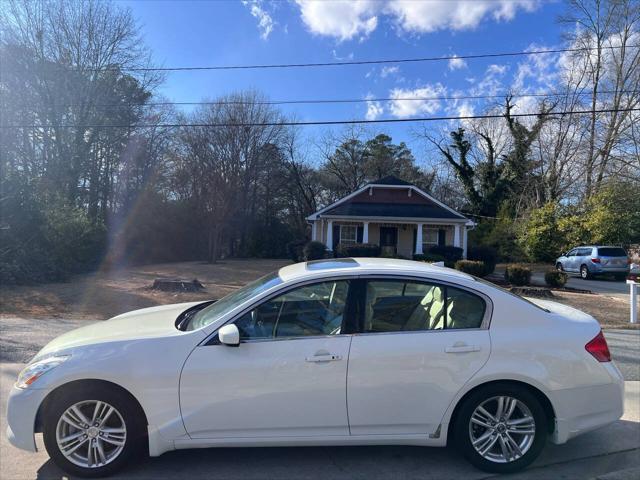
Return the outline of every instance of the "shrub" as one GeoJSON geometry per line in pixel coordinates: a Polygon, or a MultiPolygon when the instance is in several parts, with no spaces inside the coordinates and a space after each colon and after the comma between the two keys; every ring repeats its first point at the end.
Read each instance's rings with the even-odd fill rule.
{"type": "Polygon", "coordinates": [[[480,246],[469,247],[467,253],[467,260],[482,261],[485,265],[485,272],[484,276],[491,274],[495,270],[495,266],[497,262],[498,254],[496,249],[490,246],[482,245],[478,245],[480,246]]]}
{"type": "Polygon", "coordinates": [[[431,263],[440,262],[444,262],[445,260],[444,256],[435,254],[416,254],[414,255],[413,256],[413,260],[431,263]]]}
{"type": "Polygon", "coordinates": [[[558,288],[562,288],[566,283],[568,279],[568,275],[567,274],[554,269],[545,272],[544,276],[545,282],[548,286],[558,288]]]}
{"type": "Polygon", "coordinates": [[[529,285],[531,277],[531,272],[530,268],[524,265],[518,264],[510,264],[505,267],[505,272],[504,276],[505,280],[509,283],[518,286],[529,285]]]}
{"type": "Polygon", "coordinates": [[[337,248],[337,257],[376,257],[380,256],[381,250],[380,246],[374,244],[364,243],[357,243],[353,244],[339,244],[337,248]]]}
{"type": "Polygon", "coordinates": [[[305,261],[317,260],[325,258],[327,254],[327,249],[325,244],[321,242],[315,241],[310,241],[304,246],[303,251],[303,257],[305,261]]]}
{"type": "Polygon", "coordinates": [[[479,277],[483,277],[488,274],[487,271],[487,266],[484,261],[468,260],[460,260],[455,263],[455,269],[474,276],[479,277]]]}
{"type": "Polygon", "coordinates": [[[440,255],[440,256],[444,257],[445,262],[449,262],[453,264],[457,261],[462,259],[463,249],[458,247],[450,246],[444,246],[436,245],[438,246],[433,246],[428,249],[427,253],[430,254],[440,255]]]}
{"type": "Polygon", "coordinates": [[[303,251],[304,247],[307,243],[307,240],[297,240],[289,242],[286,246],[288,255],[291,260],[295,262],[299,262],[303,260],[304,256],[303,251]]]}

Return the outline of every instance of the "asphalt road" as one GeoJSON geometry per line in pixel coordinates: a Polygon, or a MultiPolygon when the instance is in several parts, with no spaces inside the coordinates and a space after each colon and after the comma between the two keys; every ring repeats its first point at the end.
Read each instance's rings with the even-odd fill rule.
{"type": "MultiPolygon", "coordinates": [[[[577,275],[570,274],[568,281],[566,286],[570,288],[590,290],[591,292],[614,296],[629,296],[629,285],[624,281],[619,281],[612,278],[604,277],[598,277],[594,279],[583,280],[577,275]]],[[[543,273],[536,272],[532,274],[532,283],[541,285],[545,285],[543,273]]]]}

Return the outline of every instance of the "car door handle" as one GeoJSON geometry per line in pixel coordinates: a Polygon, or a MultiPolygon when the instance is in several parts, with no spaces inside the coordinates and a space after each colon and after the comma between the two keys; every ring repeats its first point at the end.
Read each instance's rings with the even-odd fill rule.
{"type": "Polygon", "coordinates": [[[328,362],[341,360],[343,358],[339,355],[329,354],[322,354],[320,355],[315,355],[310,357],[306,357],[306,362],[317,363],[328,362]]]}
{"type": "Polygon", "coordinates": [[[445,352],[448,353],[459,353],[476,352],[481,350],[481,347],[477,345],[454,345],[445,348],[445,352]]]}

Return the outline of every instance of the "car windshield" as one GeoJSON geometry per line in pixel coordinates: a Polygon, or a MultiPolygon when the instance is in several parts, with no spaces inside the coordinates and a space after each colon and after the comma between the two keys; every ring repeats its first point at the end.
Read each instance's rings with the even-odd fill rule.
{"type": "Polygon", "coordinates": [[[603,248],[598,248],[598,256],[615,257],[626,257],[627,255],[624,249],[623,248],[615,247],[607,247],[603,248]]]}
{"type": "Polygon", "coordinates": [[[282,283],[282,279],[275,272],[265,276],[238,289],[212,304],[196,313],[186,327],[185,330],[190,331],[199,329],[210,324],[225,313],[243,303],[247,300],[262,293],[271,288],[282,283]]]}

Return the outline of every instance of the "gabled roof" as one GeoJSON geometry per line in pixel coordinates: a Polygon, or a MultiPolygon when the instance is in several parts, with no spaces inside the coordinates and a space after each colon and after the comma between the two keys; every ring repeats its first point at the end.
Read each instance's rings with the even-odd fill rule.
{"type": "Polygon", "coordinates": [[[390,175],[368,183],[366,186],[377,185],[385,185],[390,186],[388,185],[405,186],[414,186],[409,182],[407,182],[396,177],[392,175],[390,175]]]}
{"type": "Polygon", "coordinates": [[[326,215],[331,216],[377,217],[416,218],[451,219],[462,219],[460,215],[436,205],[388,203],[344,203],[325,212],[326,215]]]}
{"type": "Polygon", "coordinates": [[[409,218],[424,218],[462,220],[467,220],[467,224],[474,224],[471,220],[436,199],[416,186],[410,183],[393,176],[387,176],[369,183],[354,192],[308,216],[307,220],[316,220],[322,216],[342,215],[347,216],[370,217],[409,218]],[[372,187],[410,189],[435,204],[435,206],[391,203],[370,203],[366,204],[358,203],[351,203],[343,206],[349,200],[372,187]],[[421,211],[416,207],[422,207],[421,211]]]}

